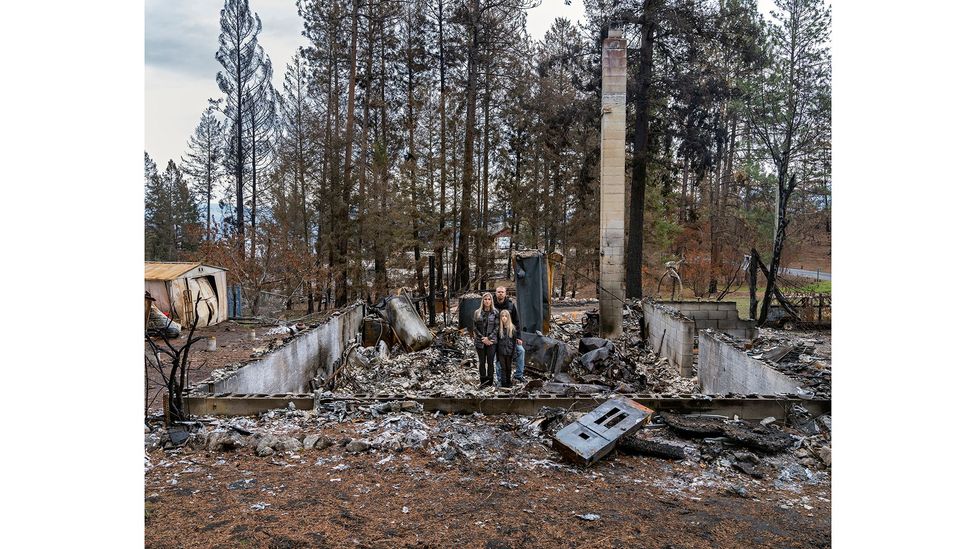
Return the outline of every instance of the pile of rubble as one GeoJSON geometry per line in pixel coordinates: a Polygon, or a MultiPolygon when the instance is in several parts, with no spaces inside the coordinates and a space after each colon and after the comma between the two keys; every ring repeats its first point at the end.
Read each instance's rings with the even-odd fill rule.
{"type": "Polygon", "coordinates": [[[385,394],[410,396],[427,395],[438,395],[455,397],[468,396],[490,396],[500,390],[493,387],[479,389],[477,360],[472,339],[459,334],[457,328],[443,328],[437,335],[433,345],[423,350],[410,353],[402,352],[397,346],[388,351],[382,341],[372,347],[358,348],[352,351],[346,363],[338,373],[330,394],[339,395],[362,394],[385,394]]]}
{"type": "Polygon", "coordinates": [[[760,329],[760,335],[751,342],[751,348],[746,352],[752,357],[763,360],[772,367],[801,382],[815,397],[831,398],[831,364],[829,335],[825,336],[817,332],[792,332],[768,329],[760,329]]]}
{"type": "Polygon", "coordinates": [[[623,306],[623,334],[611,340],[593,337],[598,326],[598,315],[594,312],[585,312],[580,320],[575,316],[557,316],[553,322],[552,337],[579,349],[579,356],[565,373],[555,374],[547,385],[554,393],[565,394],[560,384],[585,384],[591,387],[576,388],[575,392],[612,394],[647,392],[665,394],[688,394],[696,392],[697,379],[681,377],[666,358],[657,356],[652,349],[646,346],[641,336],[642,308],[637,300],[623,306]]]}
{"type": "Polygon", "coordinates": [[[640,307],[628,305],[624,311],[624,334],[612,340],[586,336],[585,325],[579,320],[553,321],[552,337],[525,335],[526,373],[533,381],[517,383],[510,389],[495,387],[479,388],[476,354],[472,339],[456,327],[442,327],[435,332],[433,345],[421,351],[407,352],[398,345],[389,348],[382,340],[370,347],[362,347],[350,350],[329,391],[328,395],[381,394],[406,396],[481,397],[546,393],[567,396],[579,394],[608,395],[647,392],[667,394],[686,394],[694,392],[697,380],[681,377],[667,362],[646,348],[640,336],[640,307]]]}
{"type": "MultiPolygon", "coordinates": [[[[310,455],[319,462],[335,461],[345,454],[374,454],[386,461],[406,451],[424,452],[447,464],[460,460],[480,463],[501,469],[576,468],[560,457],[553,440],[559,432],[585,416],[583,412],[571,412],[558,408],[544,408],[535,416],[422,413],[422,408],[416,401],[373,403],[331,402],[314,411],[274,410],[253,418],[203,418],[166,429],[156,422],[146,432],[147,468],[190,451],[205,451],[217,453],[246,452],[272,459],[304,459],[310,455]]],[[[649,422],[614,448],[615,453],[663,459],[678,466],[674,475],[650,480],[670,489],[683,490],[700,486],[719,486],[743,497],[751,497],[745,486],[768,487],[797,492],[801,485],[830,483],[830,415],[808,420],[812,423],[798,427],[792,415],[785,423],[769,418],[758,423],[717,416],[685,416],[663,412],[650,414],[649,422]]]]}
{"type": "Polygon", "coordinates": [[[501,395],[526,395],[544,393],[566,396],[581,394],[600,396],[646,392],[678,394],[694,392],[696,379],[682,378],[667,362],[645,348],[639,336],[639,322],[636,311],[631,311],[628,332],[612,341],[594,337],[567,336],[526,338],[526,374],[533,379],[526,383],[517,383],[510,389],[495,387],[479,388],[477,356],[471,338],[453,328],[443,328],[437,332],[433,346],[421,351],[406,353],[396,346],[389,350],[382,341],[375,346],[352,350],[337,375],[328,396],[362,394],[396,395],[411,398],[422,396],[465,397],[487,397],[501,395]],[[557,361],[556,354],[566,365],[557,367],[554,372],[542,368],[557,361]]]}

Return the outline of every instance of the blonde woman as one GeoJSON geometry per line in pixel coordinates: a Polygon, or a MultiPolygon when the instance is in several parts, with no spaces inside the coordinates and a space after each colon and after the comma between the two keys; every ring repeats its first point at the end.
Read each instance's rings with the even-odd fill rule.
{"type": "Polygon", "coordinates": [[[499,316],[500,320],[498,332],[497,345],[497,353],[500,364],[500,383],[502,387],[511,387],[512,362],[516,344],[516,333],[510,312],[507,310],[501,310],[499,316]]]}
{"type": "Polygon", "coordinates": [[[479,362],[480,389],[492,385],[494,377],[494,371],[495,353],[498,334],[498,312],[494,307],[492,294],[484,293],[482,297],[481,307],[474,312],[474,340],[479,362]]]}

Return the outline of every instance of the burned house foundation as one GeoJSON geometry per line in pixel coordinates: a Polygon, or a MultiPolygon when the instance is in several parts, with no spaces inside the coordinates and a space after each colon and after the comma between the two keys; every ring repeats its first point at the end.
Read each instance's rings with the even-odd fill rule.
{"type": "Polygon", "coordinates": [[[698,374],[702,390],[707,394],[792,394],[803,393],[800,382],[776,370],[771,364],[748,355],[744,346],[733,338],[711,330],[705,330],[699,336],[700,348],[698,364],[698,374]]]}
{"type": "MultiPolygon", "coordinates": [[[[690,414],[714,414],[751,419],[782,417],[791,404],[801,404],[815,414],[830,413],[830,398],[812,398],[796,390],[800,383],[746,355],[742,342],[706,329],[696,335],[701,348],[697,355],[700,393],[666,393],[613,391],[609,388],[589,394],[574,392],[552,393],[549,386],[571,386],[558,382],[566,376],[569,364],[580,360],[580,355],[566,343],[550,337],[535,336],[550,343],[535,349],[531,339],[527,342],[526,368],[537,380],[508,392],[487,394],[464,390],[445,395],[441,390],[362,384],[365,392],[318,385],[322,379],[332,379],[348,365],[350,357],[368,355],[374,347],[363,348],[363,336],[368,327],[365,305],[358,303],[333,314],[324,324],[312,327],[286,340],[283,345],[255,360],[220,371],[193,388],[186,397],[189,411],[197,415],[251,415],[278,408],[312,410],[324,406],[353,408],[387,402],[416,402],[427,412],[535,415],[545,408],[561,408],[584,413],[611,398],[626,397],[648,408],[690,414]]],[[[646,302],[641,305],[648,338],[641,349],[633,348],[629,351],[664,357],[677,369],[684,364],[682,375],[694,375],[696,321],[668,305],[646,302]]],[[[418,378],[436,374],[437,364],[448,362],[463,370],[477,367],[461,345],[444,343],[452,333],[455,340],[467,337],[449,327],[438,332],[438,344],[421,352],[393,349],[418,378]]],[[[713,319],[727,324],[733,319],[713,319]]]]}
{"type": "MultiPolygon", "coordinates": [[[[642,304],[644,328],[647,345],[656,353],[665,357],[682,376],[691,377],[697,374],[700,391],[707,395],[726,395],[730,394],[759,395],[811,394],[816,392],[804,387],[808,380],[798,379],[778,370],[776,362],[750,356],[748,352],[759,333],[754,321],[740,319],[734,302],[686,302],[645,300],[642,304]]],[[[777,347],[773,357],[780,360],[790,349],[777,347]]]]}
{"type": "Polygon", "coordinates": [[[677,309],[646,300],[642,305],[643,313],[643,320],[647,337],[647,344],[656,354],[666,357],[682,377],[692,377],[694,373],[694,354],[696,327],[694,320],[683,314],[677,309]]]}
{"type": "Polygon", "coordinates": [[[359,341],[364,317],[364,307],[362,303],[357,303],[334,313],[325,323],[299,333],[280,347],[253,361],[245,363],[233,369],[215,372],[214,377],[202,383],[198,389],[205,388],[207,393],[240,394],[256,393],[264,394],[302,393],[311,391],[310,382],[317,375],[331,375],[341,359],[343,350],[359,341]]]}
{"type": "Polygon", "coordinates": [[[684,316],[694,321],[696,334],[708,329],[710,329],[726,333],[736,338],[746,340],[754,339],[758,334],[755,322],[751,320],[740,320],[736,303],[732,301],[659,301],[658,304],[675,309],[684,316]]]}
{"type": "MultiPolygon", "coordinates": [[[[551,267],[540,254],[523,255],[516,301],[530,309],[522,335],[527,380],[505,387],[481,383],[470,323],[482,297],[474,293],[456,299],[450,319],[431,329],[417,311],[424,298],[401,291],[370,305],[359,302],[338,311],[317,324],[269,324],[265,346],[253,348],[254,330],[243,347],[253,352],[250,359],[219,370],[184,394],[185,409],[194,416],[237,416],[224,421],[237,422],[258,456],[300,447],[318,448],[315,433],[302,442],[290,435],[254,435],[250,425],[282,417],[311,424],[352,419],[366,435],[377,424],[391,428],[367,440],[349,441],[343,451],[356,453],[383,443],[395,423],[429,442],[428,424],[501,423],[526,427],[518,435],[542,436],[544,425],[561,425],[548,431],[553,450],[562,431],[562,457],[588,466],[614,452],[665,452],[670,459],[696,456],[725,451],[708,438],[728,438],[732,447],[768,435],[788,445],[795,443],[778,426],[814,436],[821,417],[830,429],[829,351],[817,352],[823,341],[755,327],[754,322],[740,319],[733,302],[621,302],[621,334],[611,338],[595,337],[589,303],[557,303],[551,299],[551,267]],[[706,436],[704,446],[660,438],[665,426],[670,436],[706,436]],[[622,413],[621,402],[644,414],[622,413]],[[554,317],[552,307],[573,309],[554,317]],[[702,421],[710,424],[697,430],[686,427],[702,421]]],[[[222,430],[206,436],[206,447],[244,444],[222,430]]],[[[453,456],[443,442],[433,446],[453,456]]],[[[738,467],[748,473],[755,462],[738,467]]]]}

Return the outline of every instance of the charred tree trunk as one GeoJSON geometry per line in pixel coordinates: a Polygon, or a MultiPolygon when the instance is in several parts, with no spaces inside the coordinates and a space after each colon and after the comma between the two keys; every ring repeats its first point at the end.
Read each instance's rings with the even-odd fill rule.
{"type": "Polygon", "coordinates": [[[480,240],[481,240],[479,259],[481,276],[479,285],[482,289],[487,288],[486,284],[489,271],[489,258],[491,254],[491,244],[489,240],[489,172],[490,114],[491,90],[490,67],[486,65],[485,86],[485,94],[483,106],[482,151],[482,194],[483,198],[482,203],[480,240]]]}
{"type": "Polygon", "coordinates": [[[750,302],[749,309],[749,319],[756,319],[758,306],[757,297],[757,272],[759,259],[758,254],[755,250],[751,250],[748,272],[749,298],[750,302]]]}
{"type": "Polygon", "coordinates": [[[438,288],[443,288],[445,284],[444,277],[444,252],[446,236],[445,232],[446,218],[446,116],[445,93],[445,79],[444,36],[443,29],[444,17],[443,10],[444,4],[443,0],[439,0],[438,5],[439,83],[439,108],[440,126],[439,149],[440,188],[438,237],[436,246],[437,266],[437,273],[436,284],[438,288]]]}
{"type": "MultiPolygon", "coordinates": [[[[767,319],[769,306],[774,290],[782,253],[785,242],[786,230],[789,223],[787,216],[786,205],[796,185],[796,173],[792,174],[787,181],[787,169],[789,158],[789,154],[784,154],[778,167],[779,174],[777,190],[776,231],[773,246],[772,255],[767,276],[768,283],[763,299],[758,322],[760,326],[764,325],[767,319]]],[[[789,141],[786,147],[789,151],[789,141]]]]}
{"type": "Polygon", "coordinates": [[[455,279],[455,289],[459,291],[468,289],[470,285],[469,253],[471,230],[471,198],[474,169],[473,163],[476,101],[480,16],[480,0],[469,0],[469,12],[471,35],[468,41],[467,54],[466,113],[464,148],[460,213],[460,223],[457,250],[457,265],[455,279]]]}
{"type": "Polygon", "coordinates": [[[351,38],[349,54],[349,78],[345,134],[345,155],[343,167],[343,177],[341,199],[339,206],[335,233],[338,243],[336,247],[338,267],[335,286],[336,306],[342,308],[348,301],[348,290],[347,285],[349,261],[348,257],[349,233],[349,208],[351,195],[352,177],[352,153],[355,125],[356,65],[358,34],[358,16],[360,5],[359,0],[353,0],[352,9],[352,21],[351,38]]]}
{"type": "Polygon", "coordinates": [[[721,181],[724,152],[724,136],[720,135],[717,147],[716,163],[714,176],[712,180],[711,190],[709,194],[709,230],[710,250],[709,271],[708,294],[713,296],[717,291],[717,283],[720,272],[720,259],[721,255],[719,238],[721,181]]]}
{"type": "MultiPolygon", "coordinates": [[[[377,223],[378,233],[374,243],[374,262],[376,274],[375,291],[377,298],[388,293],[388,280],[386,263],[387,257],[387,247],[390,233],[387,218],[387,192],[390,175],[388,112],[386,94],[387,71],[386,66],[386,40],[382,33],[385,26],[381,21],[380,56],[380,115],[381,139],[383,155],[381,169],[382,178],[378,178],[375,173],[373,178],[374,200],[378,200],[379,218],[377,223]]],[[[412,139],[412,125],[411,127],[411,141],[412,139]]]]}
{"type": "MultiPolygon", "coordinates": [[[[423,264],[421,263],[420,238],[418,223],[418,218],[420,214],[416,177],[416,170],[415,129],[416,123],[414,109],[414,89],[413,60],[411,56],[414,50],[409,36],[408,38],[408,57],[406,62],[408,91],[407,104],[408,154],[407,166],[411,197],[411,233],[413,241],[413,251],[417,284],[418,291],[422,294],[426,293],[423,272],[423,264]]],[[[408,23],[408,29],[412,28],[408,23]]]]}
{"type": "Polygon", "coordinates": [[[642,276],[645,191],[647,176],[648,137],[650,88],[653,65],[654,27],[652,20],[653,0],[644,0],[641,29],[642,37],[640,52],[640,62],[635,97],[636,120],[635,125],[633,166],[627,240],[626,267],[626,297],[642,298],[642,276]]]}

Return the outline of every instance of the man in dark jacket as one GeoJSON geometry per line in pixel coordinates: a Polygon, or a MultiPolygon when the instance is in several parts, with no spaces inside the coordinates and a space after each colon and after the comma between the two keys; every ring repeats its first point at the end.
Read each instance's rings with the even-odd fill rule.
{"type": "MultiPolygon", "coordinates": [[[[514,381],[524,382],[524,362],[525,352],[520,334],[521,334],[518,313],[515,303],[507,297],[507,287],[500,286],[495,289],[494,307],[499,311],[504,310],[509,310],[516,333],[514,360],[515,366],[514,381]]],[[[499,384],[501,381],[501,366],[499,361],[496,371],[499,384]]]]}

